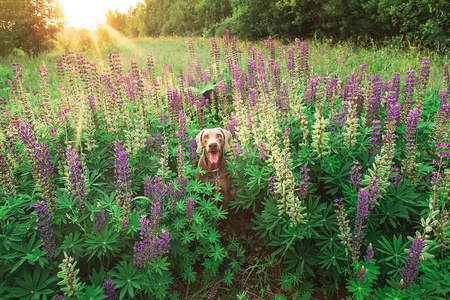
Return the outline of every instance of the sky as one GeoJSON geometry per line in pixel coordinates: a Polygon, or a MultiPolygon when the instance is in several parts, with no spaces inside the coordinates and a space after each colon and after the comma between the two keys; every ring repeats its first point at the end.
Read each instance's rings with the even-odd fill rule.
{"type": "Polygon", "coordinates": [[[105,15],[110,9],[113,11],[117,10],[122,13],[126,13],[130,7],[142,1],[140,0],[60,0],[66,20],[68,24],[65,26],[79,28],[83,27],[89,29],[95,29],[99,22],[106,20],[105,15]]]}

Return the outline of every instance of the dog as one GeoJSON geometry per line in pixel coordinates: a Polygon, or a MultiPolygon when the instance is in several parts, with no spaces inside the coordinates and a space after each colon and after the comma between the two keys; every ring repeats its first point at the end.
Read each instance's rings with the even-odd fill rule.
{"type": "Polygon", "coordinates": [[[203,170],[207,172],[202,175],[198,172],[195,176],[195,179],[204,183],[208,182],[213,184],[218,176],[220,191],[223,197],[223,209],[227,209],[229,203],[235,199],[235,191],[232,185],[231,177],[227,171],[227,163],[224,155],[224,151],[230,151],[230,141],[232,136],[229,131],[221,128],[216,128],[212,129],[204,129],[196,136],[197,152],[202,154],[197,165],[203,170]]]}

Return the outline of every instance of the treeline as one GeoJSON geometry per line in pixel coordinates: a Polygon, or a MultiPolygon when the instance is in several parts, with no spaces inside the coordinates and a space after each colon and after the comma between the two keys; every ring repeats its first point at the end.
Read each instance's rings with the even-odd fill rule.
{"type": "MultiPolygon", "coordinates": [[[[406,45],[418,46],[444,52],[450,48],[450,7],[447,0],[280,0],[145,0],[124,13],[110,11],[106,16],[107,24],[128,37],[187,36],[223,36],[226,29],[239,38],[249,40],[265,39],[269,36],[283,40],[291,40],[295,37],[308,38],[325,38],[342,41],[362,42],[367,45],[373,42],[397,46],[406,45]]],[[[29,54],[37,53],[52,47],[56,39],[64,39],[63,35],[57,33],[63,30],[60,11],[57,0],[0,0],[0,56],[19,50],[29,54]]],[[[89,34],[71,30],[69,41],[79,36],[83,44],[88,45],[89,34]]],[[[105,27],[99,27],[97,32],[106,37],[105,27]]]]}
{"type": "Polygon", "coordinates": [[[295,37],[322,37],[353,41],[361,40],[399,44],[404,42],[444,51],[450,47],[450,6],[447,0],[385,0],[381,1],[369,0],[229,0],[145,0],[145,2],[135,7],[126,14],[111,12],[106,16],[110,25],[128,36],[154,36],[169,35],[192,36],[200,35],[207,36],[223,36],[227,28],[240,39],[257,40],[270,36],[281,39],[291,39],[295,37]]]}

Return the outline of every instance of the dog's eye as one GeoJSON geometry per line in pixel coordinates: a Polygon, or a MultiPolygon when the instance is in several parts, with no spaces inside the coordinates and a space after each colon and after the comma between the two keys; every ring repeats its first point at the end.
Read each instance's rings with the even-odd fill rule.
{"type": "Polygon", "coordinates": [[[204,139],[208,139],[209,137],[209,135],[205,135],[204,138],[204,139]]]}
{"type": "Polygon", "coordinates": [[[221,138],[222,140],[222,135],[221,134],[217,134],[216,137],[216,138],[220,140],[221,138]]]}

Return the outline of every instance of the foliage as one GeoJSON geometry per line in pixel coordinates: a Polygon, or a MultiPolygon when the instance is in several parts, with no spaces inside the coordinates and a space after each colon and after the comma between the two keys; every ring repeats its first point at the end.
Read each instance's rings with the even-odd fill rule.
{"type": "MultiPolygon", "coordinates": [[[[69,299],[182,299],[247,298],[304,299],[330,296],[357,299],[423,298],[444,299],[450,292],[449,253],[450,231],[448,219],[450,138],[448,65],[436,65],[437,57],[418,60],[411,94],[410,70],[390,68],[405,64],[385,62],[385,56],[360,56],[367,64],[354,65],[349,52],[342,62],[343,48],[325,54],[314,45],[299,40],[278,48],[270,37],[258,46],[241,44],[227,32],[222,43],[212,40],[213,50],[205,57],[194,51],[200,40],[189,39],[188,63],[175,69],[168,63],[158,69],[149,55],[142,67],[133,60],[127,68],[122,52],[112,52],[105,61],[89,62],[84,54],[64,53],[32,73],[32,63],[26,67],[14,62],[1,80],[10,81],[0,102],[0,226],[2,241],[0,245],[0,297],[28,299],[48,298],[63,294],[69,299]],[[221,127],[232,132],[231,151],[225,153],[237,198],[224,209],[216,183],[202,183],[194,179],[198,171],[195,137],[202,128],[221,127]]],[[[239,14],[243,16],[257,8],[244,1],[239,14]]],[[[225,15],[235,2],[213,7],[225,15]]],[[[202,3],[195,11],[206,10],[207,2],[202,3]]],[[[182,31],[186,29],[172,24],[170,28],[182,31]]]]}
{"type": "Polygon", "coordinates": [[[49,0],[40,0],[36,1],[22,0],[15,1],[9,0],[1,1],[0,8],[0,19],[2,23],[0,34],[0,56],[12,53],[15,48],[19,49],[28,54],[36,54],[52,47],[52,42],[55,38],[58,31],[61,30],[64,22],[61,9],[57,1],[49,0]]]}

